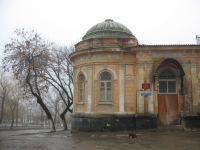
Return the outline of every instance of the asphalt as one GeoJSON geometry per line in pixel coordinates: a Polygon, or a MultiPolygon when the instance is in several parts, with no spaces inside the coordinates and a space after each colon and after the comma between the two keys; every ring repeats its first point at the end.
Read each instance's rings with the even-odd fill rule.
{"type": "Polygon", "coordinates": [[[60,128],[55,132],[50,132],[50,129],[44,129],[12,130],[0,130],[0,149],[3,150],[65,150],[123,150],[121,149],[130,150],[136,149],[139,150],[200,150],[200,130],[185,130],[184,132],[176,131],[167,131],[161,132],[153,130],[138,131],[108,132],[75,132],[70,130],[64,131],[60,128]],[[133,138],[129,139],[129,133],[135,133],[138,138],[133,138]]]}

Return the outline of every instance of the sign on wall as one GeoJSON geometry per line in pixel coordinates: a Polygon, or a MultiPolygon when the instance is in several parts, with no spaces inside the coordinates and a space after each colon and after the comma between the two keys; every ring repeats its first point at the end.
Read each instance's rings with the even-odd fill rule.
{"type": "Polygon", "coordinates": [[[147,93],[141,93],[141,96],[151,96],[151,93],[149,92],[147,93]]]}
{"type": "Polygon", "coordinates": [[[142,89],[150,89],[150,83],[142,83],[142,89]]]}

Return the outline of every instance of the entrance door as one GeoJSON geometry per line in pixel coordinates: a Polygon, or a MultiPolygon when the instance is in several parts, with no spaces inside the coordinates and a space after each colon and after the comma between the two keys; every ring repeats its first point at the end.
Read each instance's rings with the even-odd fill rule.
{"type": "Polygon", "coordinates": [[[178,124],[178,96],[176,88],[177,84],[176,83],[176,78],[174,74],[169,70],[165,70],[159,74],[158,81],[159,85],[158,92],[159,92],[158,97],[158,106],[159,124],[162,125],[174,125],[178,124]]]}
{"type": "Polygon", "coordinates": [[[176,94],[159,94],[158,97],[158,105],[159,121],[159,125],[175,125],[179,124],[178,117],[178,95],[176,94]]]}

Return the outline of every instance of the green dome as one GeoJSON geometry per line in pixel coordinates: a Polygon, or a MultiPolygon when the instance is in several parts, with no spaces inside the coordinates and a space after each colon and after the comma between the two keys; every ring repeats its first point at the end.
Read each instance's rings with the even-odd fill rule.
{"type": "Polygon", "coordinates": [[[87,31],[84,37],[83,36],[83,40],[86,40],[96,38],[135,38],[131,31],[123,25],[119,23],[112,21],[114,20],[108,19],[103,22],[99,23],[95,25],[87,31]]]}

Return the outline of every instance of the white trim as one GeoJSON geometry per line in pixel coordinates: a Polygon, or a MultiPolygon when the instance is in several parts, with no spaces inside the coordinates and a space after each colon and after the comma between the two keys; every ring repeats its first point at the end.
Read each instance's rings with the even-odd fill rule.
{"type": "Polygon", "coordinates": [[[124,63],[119,63],[119,87],[118,85],[119,89],[119,111],[120,113],[124,113],[124,103],[125,105],[124,101],[125,97],[124,92],[124,85],[125,81],[124,77],[125,79],[124,75],[125,77],[124,72],[124,63]]]}
{"type": "Polygon", "coordinates": [[[159,81],[166,81],[167,83],[167,93],[160,93],[159,86],[158,89],[158,94],[177,94],[177,80],[175,79],[158,79],[158,83],[159,85],[159,81]],[[175,81],[176,86],[175,84],[176,90],[174,93],[169,93],[168,90],[168,81],[175,81]]]}
{"type": "Polygon", "coordinates": [[[81,74],[80,76],[82,77],[83,76],[84,77],[84,81],[82,82],[80,79],[79,86],[79,102],[84,102],[85,100],[85,79],[84,75],[81,74]],[[81,99],[81,96],[83,96],[83,99],[81,99]],[[83,88],[82,86],[83,84],[83,88]]]}
{"type": "Polygon", "coordinates": [[[77,104],[82,105],[85,103],[83,102],[79,102],[81,101],[77,102],[77,104]]]}
{"type": "Polygon", "coordinates": [[[112,102],[112,89],[113,91],[112,87],[113,89],[112,85],[113,87],[112,82],[112,75],[111,77],[110,73],[104,72],[103,74],[106,73],[110,75],[111,79],[109,80],[101,80],[101,76],[103,75],[100,76],[99,82],[100,80],[99,89],[100,92],[99,95],[100,93],[99,98],[99,102],[112,102]],[[111,88],[110,86],[111,90],[111,95],[110,100],[107,99],[108,95],[107,90],[107,83],[111,83],[111,88]],[[104,95],[106,99],[102,100],[101,97],[101,90],[102,86],[101,88],[101,83],[104,83],[104,87],[103,87],[105,90],[105,95],[104,95]]]}
{"type": "Polygon", "coordinates": [[[109,105],[113,104],[112,101],[99,101],[98,104],[100,105],[104,105],[105,104],[109,105]]]}
{"type": "Polygon", "coordinates": [[[79,69],[77,73],[76,74],[75,82],[78,82],[78,76],[80,73],[81,72],[85,77],[85,81],[87,81],[87,74],[83,69],[79,69]]]}
{"type": "Polygon", "coordinates": [[[100,72],[104,70],[104,71],[108,71],[107,70],[111,72],[113,74],[114,78],[114,80],[117,80],[117,75],[115,71],[111,68],[110,67],[106,67],[106,69],[103,65],[103,67],[98,69],[95,74],[94,79],[97,80],[98,80],[98,76],[100,72]]]}
{"type": "Polygon", "coordinates": [[[165,71],[163,70],[168,70],[172,72],[175,76],[179,76],[180,74],[179,70],[178,70],[175,68],[171,66],[163,66],[161,67],[156,71],[155,76],[159,76],[161,72],[165,71]]]}

